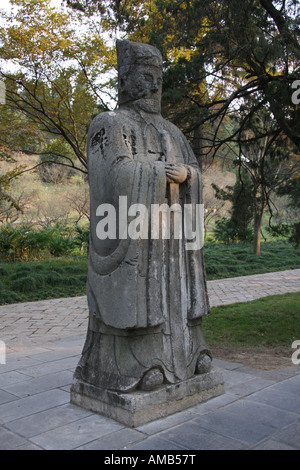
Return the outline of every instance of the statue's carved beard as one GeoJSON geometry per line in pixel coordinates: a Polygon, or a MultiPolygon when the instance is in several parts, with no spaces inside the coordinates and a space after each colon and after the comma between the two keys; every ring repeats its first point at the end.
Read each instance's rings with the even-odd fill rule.
{"type": "Polygon", "coordinates": [[[160,102],[158,99],[145,98],[141,98],[137,100],[134,102],[135,106],[143,111],[151,113],[160,113],[161,109],[160,102]]]}

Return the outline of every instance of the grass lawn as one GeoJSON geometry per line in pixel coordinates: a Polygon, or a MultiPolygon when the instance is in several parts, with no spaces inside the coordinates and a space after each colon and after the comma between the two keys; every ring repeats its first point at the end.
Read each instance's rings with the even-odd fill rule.
{"type": "Polygon", "coordinates": [[[212,308],[211,314],[203,319],[203,329],[205,340],[216,358],[239,362],[254,368],[267,369],[292,366],[291,357],[294,350],[290,349],[294,340],[300,340],[300,292],[262,298],[257,300],[248,302],[216,307],[212,308]]]}
{"type": "Polygon", "coordinates": [[[86,283],[88,262],[87,258],[78,256],[71,258],[53,258],[48,260],[27,262],[0,263],[0,304],[6,304],[42,300],[46,299],[79,296],[86,294],[86,283]]]}
{"type": "Polygon", "coordinates": [[[266,242],[261,244],[261,256],[252,255],[252,246],[249,244],[237,243],[229,245],[219,244],[207,244],[204,248],[207,276],[208,280],[225,278],[280,271],[300,268],[300,249],[295,249],[287,242],[282,241],[280,242],[266,242]]]}
{"type": "MultiPolygon", "coordinates": [[[[87,257],[83,256],[74,257],[50,258],[46,260],[36,261],[4,262],[0,263],[0,304],[6,304],[20,302],[34,301],[53,298],[59,298],[86,295],[86,282],[88,262],[87,257]]],[[[296,250],[288,243],[280,242],[262,243],[262,252],[261,256],[252,255],[252,248],[250,244],[234,244],[230,245],[216,244],[206,244],[204,250],[207,275],[208,280],[248,275],[290,269],[300,268],[300,249],[296,250]]]]}
{"type": "Polygon", "coordinates": [[[248,302],[216,307],[213,307],[210,315],[204,318],[203,323],[203,328],[205,337],[208,344],[212,346],[221,346],[229,343],[233,346],[240,347],[244,346],[249,347],[275,347],[290,348],[293,341],[300,340],[300,292],[288,294],[266,297],[256,300],[248,302]]]}

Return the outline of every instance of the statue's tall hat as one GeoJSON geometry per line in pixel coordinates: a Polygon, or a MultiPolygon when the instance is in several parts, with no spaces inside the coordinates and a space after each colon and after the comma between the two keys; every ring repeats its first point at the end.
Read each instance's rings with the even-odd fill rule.
{"type": "Polygon", "coordinates": [[[132,42],[128,40],[117,40],[116,45],[117,49],[118,69],[119,74],[126,73],[131,66],[143,65],[148,66],[154,66],[160,68],[162,67],[162,57],[160,52],[158,49],[151,45],[143,43],[132,42]]]}

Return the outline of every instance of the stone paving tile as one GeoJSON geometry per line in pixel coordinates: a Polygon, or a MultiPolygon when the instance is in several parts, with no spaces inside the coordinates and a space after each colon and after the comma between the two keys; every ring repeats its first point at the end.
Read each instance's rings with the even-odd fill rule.
{"type": "Polygon", "coordinates": [[[273,439],[268,439],[264,441],[256,446],[253,447],[252,450],[264,450],[264,451],[268,450],[270,451],[275,450],[279,451],[280,450],[298,450],[290,446],[280,442],[273,439]]]}
{"type": "Polygon", "coordinates": [[[238,373],[234,371],[228,370],[224,370],[223,373],[225,383],[225,387],[226,391],[230,391],[230,389],[234,386],[242,384],[245,384],[250,381],[253,380],[253,376],[249,374],[238,372],[238,373]]]}
{"type": "Polygon", "coordinates": [[[291,378],[290,378],[284,382],[279,384],[277,384],[276,389],[278,391],[283,391],[281,392],[287,391],[287,392],[295,394],[297,396],[299,396],[300,386],[300,375],[298,375],[291,378]]]}
{"type": "Polygon", "coordinates": [[[31,441],[46,450],[71,450],[107,435],[124,428],[125,427],[111,420],[105,418],[99,415],[94,414],[90,416],[65,425],[44,433],[38,435],[31,438],[31,441]]]}
{"type": "Polygon", "coordinates": [[[236,400],[238,400],[236,396],[225,393],[222,395],[188,409],[165,418],[159,419],[138,427],[137,430],[138,430],[146,434],[151,435],[158,433],[167,429],[192,420],[198,415],[202,415],[223,407],[236,400]]]}
{"type": "Polygon", "coordinates": [[[0,390],[0,405],[5,403],[13,401],[19,399],[16,396],[9,393],[5,392],[2,390],[0,390]]]}
{"type": "Polygon", "coordinates": [[[69,370],[74,370],[79,360],[78,356],[74,357],[73,356],[62,359],[55,360],[24,368],[22,368],[22,373],[27,374],[33,377],[38,377],[50,374],[68,369],[69,370]]]}
{"type": "Polygon", "coordinates": [[[2,428],[2,430],[0,427],[0,450],[11,450],[17,447],[22,445],[27,444],[27,441],[21,437],[14,434],[13,433],[2,428]]]}
{"type": "Polygon", "coordinates": [[[214,358],[213,360],[213,364],[218,367],[220,367],[225,370],[233,370],[240,369],[244,366],[240,363],[236,363],[214,358]]]}
{"type": "Polygon", "coordinates": [[[49,390],[59,388],[68,385],[72,383],[73,376],[73,372],[67,370],[63,370],[55,373],[42,376],[43,377],[32,378],[26,381],[21,381],[12,385],[2,387],[3,390],[16,396],[22,398],[49,390]]]}
{"type": "Polygon", "coordinates": [[[287,445],[290,446],[295,449],[300,450],[300,420],[297,421],[297,422],[280,431],[274,435],[273,439],[279,442],[287,445]]]}
{"type": "Polygon", "coordinates": [[[92,413],[87,410],[81,408],[68,403],[21,418],[8,423],[4,426],[8,429],[26,438],[30,438],[47,432],[92,415],[92,413]]]}
{"type": "Polygon", "coordinates": [[[149,436],[160,432],[165,430],[169,428],[189,421],[194,418],[195,414],[194,413],[194,408],[188,409],[172,415],[151,422],[141,426],[137,427],[137,430],[149,436]]]}
{"type": "Polygon", "coordinates": [[[208,401],[195,406],[191,409],[194,418],[199,415],[201,416],[208,413],[221,409],[227,405],[236,401],[240,399],[237,395],[229,393],[230,392],[225,392],[224,394],[220,396],[208,401]]]}
{"type": "Polygon", "coordinates": [[[258,422],[249,421],[243,417],[243,414],[237,415],[226,408],[200,417],[199,419],[195,419],[194,422],[200,429],[205,429],[231,439],[241,442],[246,446],[256,444],[262,440],[274,434],[274,427],[269,425],[258,422]]]}
{"type": "Polygon", "coordinates": [[[4,390],[8,391],[6,388],[10,386],[21,382],[23,385],[24,381],[29,381],[30,377],[17,371],[11,371],[9,372],[3,372],[0,376],[0,387],[4,390]]]}
{"type": "Polygon", "coordinates": [[[300,368],[293,365],[293,366],[282,369],[263,370],[253,369],[243,366],[239,368],[239,371],[244,373],[249,374],[258,378],[259,377],[263,379],[268,380],[275,382],[279,382],[293,377],[299,373],[300,368]]]}
{"type": "Polygon", "coordinates": [[[248,423],[257,424],[257,423],[274,428],[274,432],[299,420],[299,415],[295,413],[284,410],[281,410],[271,405],[263,404],[250,401],[246,399],[235,401],[235,402],[224,407],[222,411],[229,413],[233,416],[248,423]]]}
{"type": "MultiPolygon", "coordinates": [[[[220,449],[234,450],[247,448],[247,444],[231,437],[231,436],[220,433],[219,431],[211,430],[201,425],[201,418],[192,421],[187,424],[180,425],[160,433],[158,435],[148,439],[144,443],[144,445],[152,445],[158,437],[161,440],[167,441],[181,449],[196,450],[205,450],[203,449],[212,450],[220,449]]],[[[141,447],[143,443],[133,447],[131,447],[136,449],[141,448],[148,448],[146,447],[141,447]]],[[[205,415],[205,417],[210,416],[211,415],[205,415]]]]}
{"type": "Polygon", "coordinates": [[[148,450],[150,449],[156,451],[170,451],[174,450],[177,451],[181,450],[181,451],[186,449],[183,445],[179,445],[162,438],[159,436],[151,436],[140,442],[136,444],[129,446],[126,447],[126,450],[130,451],[131,450],[148,450]]]}
{"type": "Polygon", "coordinates": [[[281,389],[276,388],[276,385],[255,393],[249,396],[248,400],[264,404],[270,404],[280,410],[284,410],[299,414],[300,416],[300,396],[281,389]]]}
{"type": "Polygon", "coordinates": [[[0,422],[5,423],[39,412],[43,410],[49,409],[69,402],[69,395],[67,392],[59,390],[52,390],[45,392],[0,405],[0,422]]]}
{"type": "Polygon", "coordinates": [[[115,450],[126,449],[127,447],[145,439],[145,435],[137,430],[125,428],[117,431],[112,434],[106,435],[99,439],[93,441],[87,444],[78,447],[77,450],[115,450]]]}
{"type": "Polygon", "coordinates": [[[226,390],[230,393],[230,392],[240,397],[244,397],[269,386],[274,384],[274,381],[267,380],[259,378],[253,378],[250,380],[245,381],[247,382],[243,382],[233,386],[227,385],[225,385],[226,390]]]}
{"type": "Polygon", "coordinates": [[[30,451],[37,450],[43,450],[43,449],[33,444],[30,444],[28,443],[17,447],[16,446],[14,450],[19,450],[26,451],[26,450],[30,451]]]}
{"type": "Polygon", "coordinates": [[[21,372],[22,374],[22,369],[33,367],[37,365],[41,364],[41,362],[35,359],[34,356],[30,357],[24,356],[23,357],[11,358],[10,355],[7,355],[6,362],[6,364],[1,364],[0,367],[0,376],[8,372],[15,371],[21,372]]]}

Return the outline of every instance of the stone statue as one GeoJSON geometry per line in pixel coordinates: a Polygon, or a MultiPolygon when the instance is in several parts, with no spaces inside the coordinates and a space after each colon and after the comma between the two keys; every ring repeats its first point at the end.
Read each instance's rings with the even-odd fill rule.
{"type": "Polygon", "coordinates": [[[119,87],[119,105],[117,111],[100,113],[93,121],[89,129],[87,150],[91,208],[89,269],[87,287],[89,310],[88,332],[81,359],[75,373],[76,382],[73,386],[73,402],[82,405],[79,395],[88,395],[87,389],[93,389],[93,400],[96,395],[95,389],[127,394],[138,390],[150,391],[162,386],[181,383],[199,374],[207,374],[211,368],[211,354],[204,341],[201,326],[202,316],[209,314],[209,309],[202,249],[187,249],[185,235],[174,237],[176,211],[182,214],[186,204],[201,204],[201,174],[193,152],[180,130],[161,116],[162,60],[160,52],[150,45],[117,40],[119,87]],[[170,212],[170,237],[161,237],[162,228],[153,227],[148,219],[144,227],[141,218],[130,237],[127,229],[138,209],[146,208],[149,216],[153,207],[171,208],[175,210],[170,212]],[[115,208],[116,222],[100,217],[107,216],[110,208],[115,208]],[[112,236],[105,237],[105,222],[108,236],[112,227],[112,236]]]}

